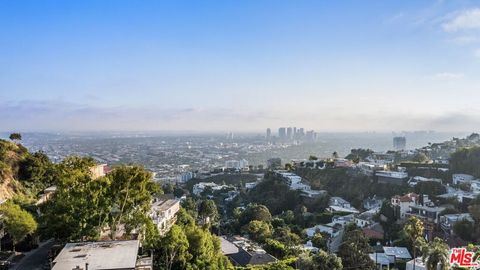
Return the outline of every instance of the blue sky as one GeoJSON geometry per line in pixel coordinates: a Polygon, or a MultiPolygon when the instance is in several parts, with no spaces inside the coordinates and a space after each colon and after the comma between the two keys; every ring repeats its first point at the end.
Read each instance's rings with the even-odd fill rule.
{"type": "Polygon", "coordinates": [[[480,123],[480,1],[283,1],[279,0],[225,1],[47,1],[2,0],[0,5],[0,125],[3,130],[40,131],[86,130],[141,130],[256,131],[271,127],[297,125],[321,131],[382,131],[424,129],[451,131],[473,131],[480,123]]]}

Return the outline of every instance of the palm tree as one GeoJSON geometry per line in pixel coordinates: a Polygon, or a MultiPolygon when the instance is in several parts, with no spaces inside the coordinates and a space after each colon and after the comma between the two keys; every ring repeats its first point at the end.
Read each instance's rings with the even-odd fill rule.
{"type": "Polygon", "coordinates": [[[449,255],[449,248],[447,244],[443,240],[439,238],[435,238],[434,241],[424,247],[422,259],[426,266],[427,270],[437,270],[440,265],[440,270],[447,270],[449,261],[448,257],[449,255]]]}
{"type": "Polygon", "coordinates": [[[419,219],[413,216],[407,221],[403,229],[412,247],[414,260],[413,269],[415,270],[415,259],[417,255],[417,249],[421,249],[423,245],[424,239],[423,240],[424,230],[424,226],[423,222],[419,219]]]}

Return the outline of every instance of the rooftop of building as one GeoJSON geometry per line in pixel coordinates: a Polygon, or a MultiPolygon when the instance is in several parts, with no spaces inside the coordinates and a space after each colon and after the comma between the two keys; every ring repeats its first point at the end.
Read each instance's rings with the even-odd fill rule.
{"type": "Polygon", "coordinates": [[[447,208],[439,206],[435,206],[417,205],[413,205],[409,207],[412,208],[423,210],[429,212],[440,212],[446,209],[447,208]]]}
{"type": "Polygon", "coordinates": [[[220,237],[219,237],[221,244],[221,249],[223,254],[226,255],[233,254],[239,252],[239,248],[234,244],[226,239],[226,238],[222,236],[220,237]]]}
{"type": "Polygon", "coordinates": [[[156,210],[157,211],[165,211],[169,209],[174,206],[174,205],[179,204],[179,200],[173,199],[165,199],[167,200],[162,200],[156,201],[152,204],[152,208],[156,210]]]}
{"type": "Polygon", "coordinates": [[[259,265],[266,264],[271,262],[275,262],[277,259],[271,255],[267,253],[261,253],[249,252],[243,249],[240,249],[238,253],[230,254],[229,256],[236,264],[244,266],[249,265],[259,265]]]}
{"type": "Polygon", "coordinates": [[[377,177],[378,176],[394,178],[404,178],[408,177],[408,173],[404,172],[390,171],[380,171],[376,172],[377,177]]]}
{"type": "Polygon", "coordinates": [[[259,265],[268,263],[276,261],[276,258],[266,252],[266,251],[256,244],[248,239],[240,236],[233,236],[228,238],[223,236],[224,237],[219,237],[221,242],[221,247],[223,254],[227,255],[234,263],[240,265],[245,266],[249,264],[252,265],[259,265]]]}
{"type": "Polygon", "coordinates": [[[396,199],[397,199],[401,202],[413,202],[418,200],[419,199],[419,195],[415,193],[408,193],[402,196],[398,195],[396,195],[391,198],[396,199]]]}
{"type": "Polygon", "coordinates": [[[388,256],[393,256],[397,259],[412,259],[412,257],[406,247],[388,247],[384,246],[383,249],[384,249],[384,253],[388,256]]]}
{"type": "Polygon", "coordinates": [[[126,269],[135,268],[137,260],[137,256],[139,245],[139,240],[129,240],[127,241],[111,241],[93,242],[67,243],[65,246],[55,259],[52,270],[69,270],[74,269],[78,266],[83,267],[88,263],[89,269],[126,269]]]}

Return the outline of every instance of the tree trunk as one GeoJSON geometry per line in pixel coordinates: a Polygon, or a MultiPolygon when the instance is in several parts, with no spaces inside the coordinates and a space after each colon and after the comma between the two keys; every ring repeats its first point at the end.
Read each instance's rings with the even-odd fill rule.
{"type": "Polygon", "coordinates": [[[413,256],[414,254],[413,258],[414,256],[413,261],[413,270],[417,269],[416,268],[416,249],[414,246],[413,251],[413,256]]]}

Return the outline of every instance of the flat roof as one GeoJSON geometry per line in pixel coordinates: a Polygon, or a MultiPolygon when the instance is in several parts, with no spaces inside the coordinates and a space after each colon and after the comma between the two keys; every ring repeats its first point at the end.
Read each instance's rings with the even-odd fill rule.
{"type": "Polygon", "coordinates": [[[379,171],[375,173],[377,174],[375,175],[385,177],[396,178],[401,179],[406,178],[408,177],[408,173],[404,172],[390,171],[379,171]]]}
{"type": "Polygon", "coordinates": [[[175,205],[175,204],[179,204],[179,200],[174,199],[170,199],[168,200],[158,201],[153,203],[152,206],[152,208],[158,211],[165,211],[169,209],[175,205]]]}
{"type": "Polygon", "coordinates": [[[137,256],[139,245],[139,240],[130,240],[126,241],[110,241],[92,242],[70,243],[66,244],[65,246],[55,259],[52,270],[70,270],[74,269],[78,266],[83,268],[87,262],[89,265],[89,269],[134,269],[136,266],[137,256]]]}
{"type": "Polygon", "coordinates": [[[446,207],[436,206],[432,207],[428,206],[420,205],[411,205],[410,208],[413,208],[422,210],[430,212],[440,212],[446,209],[444,208],[446,207]]]}
{"type": "Polygon", "coordinates": [[[384,253],[388,256],[395,256],[395,258],[400,259],[412,259],[412,258],[407,248],[405,247],[388,247],[384,246],[383,249],[384,249],[384,253]]]}

